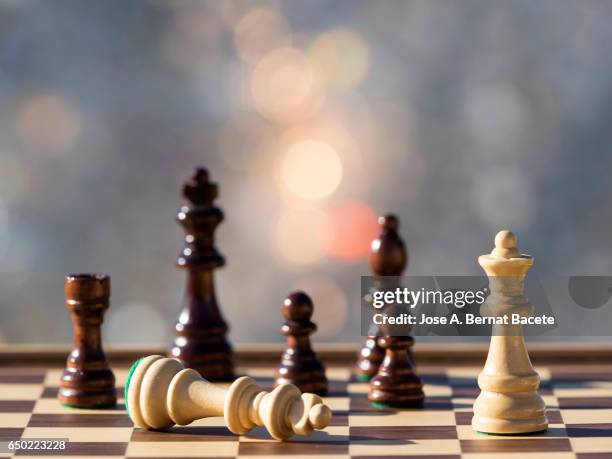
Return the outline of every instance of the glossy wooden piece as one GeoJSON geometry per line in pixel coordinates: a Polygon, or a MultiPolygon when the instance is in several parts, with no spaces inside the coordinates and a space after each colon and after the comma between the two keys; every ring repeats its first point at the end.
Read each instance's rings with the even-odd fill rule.
{"type": "Polygon", "coordinates": [[[280,330],[287,338],[287,348],[281,358],[281,363],[276,372],[276,385],[289,384],[295,385],[303,392],[308,392],[320,395],[326,395],[328,388],[328,383],[325,373],[325,367],[311,347],[310,335],[316,331],[317,327],[311,320],[314,309],[312,301],[306,293],[299,291],[290,294],[283,303],[282,311],[285,321],[280,330]]]}
{"type": "Polygon", "coordinates": [[[393,337],[385,336],[378,338],[378,343],[385,351],[385,357],[377,373],[370,381],[370,390],[367,398],[376,405],[400,407],[421,407],[424,401],[423,384],[416,372],[409,354],[409,349],[414,343],[414,339],[409,336],[403,336],[393,337]]]}
{"type": "Polygon", "coordinates": [[[384,358],[385,351],[378,344],[378,336],[367,336],[359,352],[357,364],[355,372],[358,380],[365,382],[369,381],[377,372],[384,358]]]}
{"type": "Polygon", "coordinates": [[[230,431],[239,435],[245,434],[257,426],[265,426],[272,437],[279,440],[284,440],[295,434],[307,436],[328,426],[332,417],[331,411],[316,394],[301,393],[295,386],[288,384],[280,386],[268,393],[262,390],[253,379],[244,376],[236,380],[227,388],[215,385],[204,379],[192,369],[185,369],[179,361],[158,356],[149,356],[136,363],[132,370],[127,386],[126,397],[129,415],[136,426],[151,429],[168,429],[175,424],[186,425],[198,419],[210,417],[224,417],[225,423],[230,431]]]}
{"type": "Polygon", "coordinates": [[[187,270],[186,286],[180,315],[175,327],[175,340],[169,355],[181,360],[187,368],[192,368],[211,381],[228,381],[234,379],[234,361],[233,350],[227,339],[228,327],[221,313],[216,299],[214,283],[214,270],[224,265],[225,261],[214,245],[214,232],[224,217],[223,212],[213,204],[218,194],[217,184],[210,182],[207,169],[197,168],[191,179],[184,184],[182,194],[189,204],[182,207],[176,217],[185,230],[185,246],[177,260],[177,265],[187,270]]]}
{"type": "MultiPolygon", "coordinates": [[[[518,324],[493,325],[489,351],[484,368],[478,378],[478,382],[481,392],[474,404],[474,413],[472,424],[474,430],[492,434],[517,434],[543,431],[548,425],[545,403],[537,391],[540,381],[539,375],[532,366],[524,340],[522,325],[518,324]]],[[[519,253],[516,236],[512,232],[505,230],[498,233],[495,238],[495,247],[491,253],[479,257],[479,263],[489,278],[489,288],[491,293],[481,308],[481,315],[486,316],[500,316],[517,314],[523,317],[533,316],[534,310],[524,294],[524,280],[528,271],[533,264],[533,256],[519,253]]]]}
{"type": "MultiPolygon", "coordinates": [[[[379,405],[404,407],[408,406],[415,407],[422,406],[424,398],[422,383],[415,370],[411,349],[415,340],[410,336],[394,336],[394,331],[390,328],[380,330],[381,337],[377,339],[378,346],[384,350],[384,358],[375,375],[370,381],[369,400],[379,405]]],[[[402,275],[408,262],[408,255],[404,244],[399,235],[399,219],[393,215],[387,215],[378,219],[382,229],[380,237],[372,243],[372,251],[370,257],[370,263],[380,288],[391,291],[400,286],[398,277],[402,275]]],[[[387,308],[393,308],[397,305],[391,305],[387,308]]]]}
{"type": "Polygon", "coordinates": [[[109,305],[110,287],[110,279],[108,275],[92,274],[75,274],[66,277],[65,282],[66,307],[70,311],[73,324],[73,349],[66,360],[66,367],[61,376],[58,398],[62,404],[78,407],[93,407],[110,406],[116,404],[115,379],[109,366],[101,344],[101,326],[104,314],[109,305]]]}
{"type": "MultiPolygon", "coordinates": [[[[397,277],[402,275],[408,263],[408,252],[398,232],[399,226],[399,220],[394,214],[389,214],[379,217],[378,222],[381,228],[381,233],[376,239],[372,241],[369,261],[373,275],[379,277],[391,276],[397,277]]],[[[377,373],[378,369],[384,358],[385,352],[378,344],[380,333],[375,336],[368,336],[365,340],[359,353],[355,372],[358,379],[362,381],[368,381],[377,373]]],[[[412,358],[410,350],[408,355],[412,358]]]]}

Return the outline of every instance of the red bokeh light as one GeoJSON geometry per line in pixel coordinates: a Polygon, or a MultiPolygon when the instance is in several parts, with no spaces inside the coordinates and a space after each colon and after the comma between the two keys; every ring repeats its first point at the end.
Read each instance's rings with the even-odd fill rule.
{"type": "Polygon", "coordinates": [[[332,231],[332,237],[329,245],[327,249],[328,254],[335,258],[347,261],[355,261],[366,257],[369,253],[371,241],[376,237],[379,231],[379,227],[377,223],[377,216],[373,210],[363,202],[352,201],[343,203],[329,210],[328,215],[332,231]]]}

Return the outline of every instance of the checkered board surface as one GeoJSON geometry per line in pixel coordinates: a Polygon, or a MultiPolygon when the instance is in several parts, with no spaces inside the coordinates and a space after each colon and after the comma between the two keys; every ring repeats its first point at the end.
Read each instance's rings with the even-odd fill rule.
{"type": "MultiPolygon", "coordinates": [[[[0,368],[0,437],[6,439],[68,438],[69,442],[66,451],[19,451],[16,456],[47,455],[145,458],[218,457],[230,458],[250,456],[293,459],[314,455],[338,458],[376,458],[404,456],[412,458],[520,458],[612,458],[612,367],[584,366],[538,368],[542,380],[541,393],[547,403],[550,426],[546,433],[521,436],[489,436],[473,432],[470,425],[472,404],[478,393],[476,377],[481,368],[446,368],[420,367],[419,371],[424,380],[427,399],[424,409],[406,410],[383,410],[372,408],[367,399],[368,385],[352,380],[349,368],[328,368],[328,376],[331,382],[331,393],[325,400],[334,412],[333,424],[309,438],[295,437],[286,442],[273,441],[261,427],[242,437],[231,434],[224,426],[221,418],[205,419],[184,427],[176,427],[167,433],[135,429],[125,412],[122,395],[127,369],[115,369],[120,399],[116,409],[102,410],[69,409],[58,404],[56,397],[61,369],[19,368],[0,368]]],[[[271,387],[273,368],[242,368],[240,373],[252,375],[265,387],[271,387]]]]}

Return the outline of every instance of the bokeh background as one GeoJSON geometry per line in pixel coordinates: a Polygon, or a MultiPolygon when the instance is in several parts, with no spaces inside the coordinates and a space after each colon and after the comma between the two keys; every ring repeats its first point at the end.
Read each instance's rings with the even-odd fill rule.
{"type": "Polygon", "coordinates": [[[612,2],[584,0],[405,0],[214,1],[158,0],[0,0],[0,341],[12,343],[68,343],[72,327],[63,299],[63,276],[70,272],[106,272],[112,276],[112,302],[104,327],[105,345],[168,343],[181,300],[185,275],[173,265],[182,246],[183,232],[173,219],[182,202],[179,189],[197,164],[206,166],[221,189],[219,203],[227,217],[217,231],[218,247],[229,263],[217,273],[218,298],[237,343],[279,341],[280,307],[287,292],[302,287],[314,297],[319,341],[359,341],[359,275],[370,273],[366,259],[370,239],[376,234],[376,214],[396,212],[410,253],[410,274],[481,274],[476,257],[490,250],[495,232],[508,227],[518,234],[521,248],[536,257],[535,275],[608,274],[612,273],[612,128],[612,2]]]}

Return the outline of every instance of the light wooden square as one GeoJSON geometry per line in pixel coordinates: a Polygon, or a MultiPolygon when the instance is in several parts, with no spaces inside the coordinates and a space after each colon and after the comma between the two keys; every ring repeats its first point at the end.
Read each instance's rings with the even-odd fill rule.
{"type": "Polygon", "coordinates": [[[454,378],[459,379],[472,379],[477,380],[478,376],[482,370],[482,367],[452,367],[447,369],[447,375],[450,379],[454,378]]]}
{"type": "Polygon", "coordinates": [[[325,455],[318,454],[314,455],[309,454],[305,455],[299,455],[289,454],[283,455],[279,454],[267,455],[256,454],[254,455],[242,454],[238,456],[237,455],[237,459],[243,458],[247,458],[254,459],[252,458],[263,459],[352,459],[349,455],[340,454],[336,455],[335,454],[325,455]]]}
{"type": "Polygon", "coordinates": [[[21,428],[26,427],[29,422],[32,413],[0,413],[0,428],[21,428]]]}
{"type": "MultiPolygon", "coordinates": [[[[302,436],[295,436],[290,438],[287,442],[296,441],[302,443],[323,442],[327,443],[334,442],[348,442],[349,438],[349,426],[330,426],[321,431],[314,431],[312,435],[308,437],[302,436]]],[[[260,426],[252,430],[246,434],[240,437],[240,442],[268,442],[272,441],[276,442],[269,434],[265,428],[260,426]]]]}
{"type": "Polygon", "coordinates": [[[590,387],[585,387],[583,388],[554,388],[554,395],[558,398],[571,398],[594,397],[612,397],[612,388],[590,387]]]}
{"type": "Polygon", "coordinates": [[[75,414],[79,413],[84,414],[100,415],[111,414],[125,414],[125,410],[119,406],[115,408],[101,409],[91,409],[67,407],[60,404],[57,398],[44,398],[36,401],[34,406],[33,413],[42,414],[75,414]]]}
{"type": "Polygon", "coordinates": [[[44,387],[40,384],[0,384],[0,400],[36,400],[41,394],[44,387]]]}
{"type": "Polygon", "coordinates": [[[373,416],[372,413],[364,414],[349,414],[349,425],[357,427],[370,426],[382,427],[389,426],[426,426],[455,425],[454,411],[439,411],[413,410],[411,411],[401,411],[392,413],[382,412],[373,416]]]}
{"type": "Polygon", "coordinates": [[[260,378],[273,378],[275,373],[275,367],[246,367],[241,369],[240,369],[238,374],[244,374],[250,377],[255,378],[259,377],[260,378]]]}
{"type": "Polygon", "coordinates": [[[471,425],[462,425],[455,427],[457,428],[458,438],[462,440],[489,440],[493,439],[497,440],[512,441],[518,439],[556,438],[567,438],[567,433],[563,424],[550,424],[548,430],[544,432],[536,434],[517,435],[507,436],[494,436],[481,433],[474,431],[471,425]]]}
{"type": "MultiPolygon", "coordinates": [[[[111,456],[105,456],[99,455],[91,456],[85,456],[71,455],[69,456],[62,456],[64,457],[68,457],[71,459],[112,459],[123,458],[123,455],[111,456]]],[[[50,458],[48,459],[54,458],[63,457],[57,454],[56,454],[55,455],[43,456],[44,455],[28,456],[21,456],[23,455],[17,456],[21,459],[33,459],[50,458]]]]}
{"type": "Polygon", "coordinates": [[[349,381],[351,373],[351,368],[341,367],[328,366],[326,369],[326,375],[328,380],[345,381],[349,381]]]}
{"type": "Polygon", "coordinates": [[[206,442],[133,442],[128,445],[126,453],[126,457],[153,457],[158,458],[171,457],[204,457],[237,456],[239,441],[216,441],[206,442]]]}
{"type": "Polygon", "coordinates": [[[536,452],[528,453],[523,452],[519,453],[476,453],[464,454],[460,457],[463,459],[575,459],[574,453],[568,452],[536,452]]]}
{"type": "Polygon", "coordinates": [[[44,381],[44,385],[47,387],[59,387],[60,379],[63,369],[49,369],[46,373],[44,381]]]}
{"type": "Polygon", "coordinates": [[[564,409],[560,411],[565,424],[587,424],[610,423],[612,419],[612,409],[591,410],[577,409],[564,409]]]}
{"type": "Polygon", "coordinates": [[[586,438],[570,438],[572,449],[575,453],[611,453],[611,445],[610,438],[584,437],[586,438]]]}
{"type": "Polygon", "coordinates": [[[369,384],[367,383],[349,383],[347,387],[349,393],[352,394],[367,394],[369,391],[369,384]]]}
{"type": "Polygon", "coordinates": [[[129,427],[116,428],[116,427],[93,428],[79,427],[27,427],[23,434],[23,438],[68,438],[70,442],[100,442],[104,443],[113,442],[129,442],[133,429],[129,427]]]}
{"type": "Polygon", "coordinates": [[[314,454],[301,455],[289,454],[281,455],[283,454],[275,454],[269,455],[255,454],[251,455],[247,454],[242,454],[237,456],[237,459],[243,458],[258,459],[351,459],[350,455],[338,454],[339,455],[332,454],[328,455],[314,454]]]}
{"type": "Polygon", "coordinates": [[[193,422],[188,426],[209,427],[226,427],[225,422],[223,417],[212,417],[208,418],[202,418],[193,422]]]}
{"type": "Polygon", "coordinates": [[[352,456],[360,455],[383,456],[402,456],[460,454],[461,450],[459,440],[451,439],[443,439],[439,440],[409,440],[392,444],[385,440],[369,441],[354,443],[349,446],[349,451],[352,456]]]}
{"type": "Polygon", "coordinates": [[[338,411],[349,411],[349,402],[350,402],[348,397],[323,397],[324,402],[333,412],[338,411]]]}

